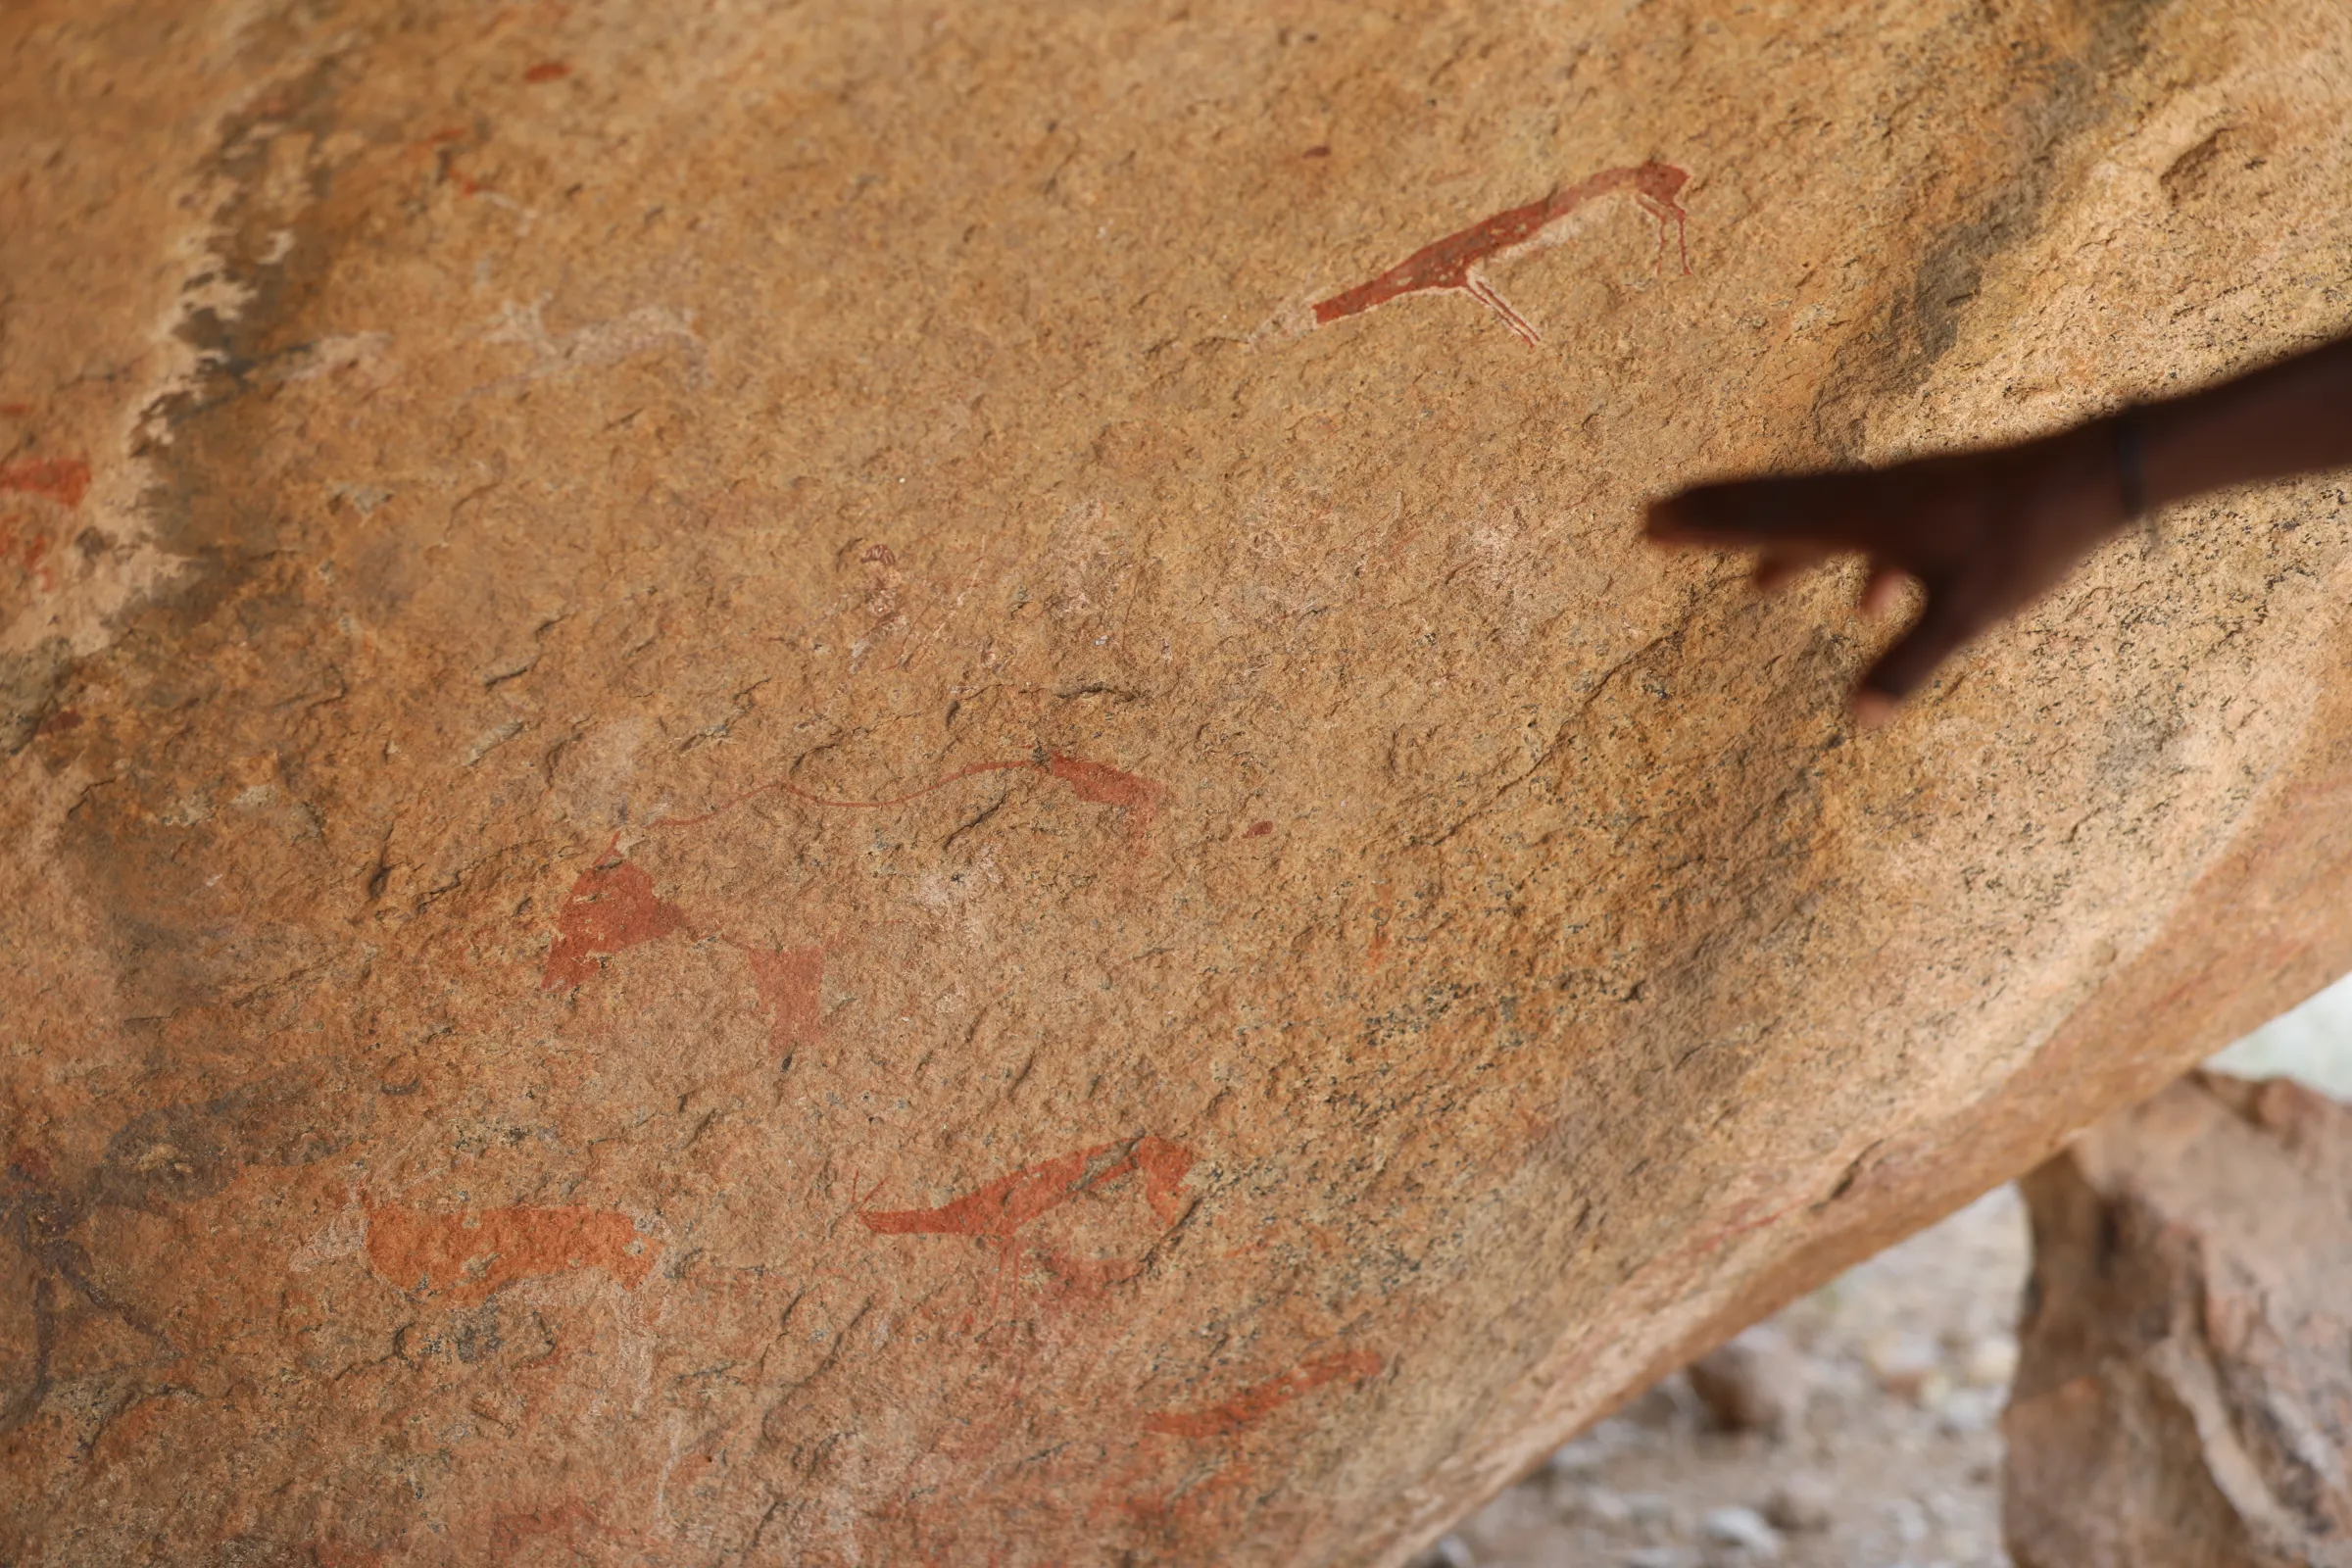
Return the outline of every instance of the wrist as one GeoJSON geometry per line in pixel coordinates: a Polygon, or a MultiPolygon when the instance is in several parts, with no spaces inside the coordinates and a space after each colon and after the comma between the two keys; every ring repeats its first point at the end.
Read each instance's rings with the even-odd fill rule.
{"type": "Polygon", "coordinates": [[[2117,417],[2128,421],[2136,433],[2141,465],[2141,496],[2148,510],[2158,510],[2228,481],[2226,477],[2202,471],[2207,466],[2195,438],[2198,422],[2194,400],[2182,400],[2126,408],[2117,417]]]}
{"type": "Polygon", "coordinates": [[[2128,407],[2106,421],[2112,451],[2118,499],[2126,527],[2145,519],[2152,506],[2147,468],[2145,423],[2136,408],[2128,407]]]}

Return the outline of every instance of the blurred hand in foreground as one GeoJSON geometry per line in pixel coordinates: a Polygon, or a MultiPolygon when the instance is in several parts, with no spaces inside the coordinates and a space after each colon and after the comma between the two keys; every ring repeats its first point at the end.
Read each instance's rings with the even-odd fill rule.
{"type": "Polygon", "coordinates": [[[1928,458],[1879,469],[1775,476],[1700,486],[1656,503],[1649,510],[1647,534],[1658,543],[1749,549],[1758,553],[1752,580],[1767,592],[1828,557],[1856,553],[1869,563],[1861,603],[1865,614],[1881,614],[1897,601],[1906,578],[1925,588],[1925,606],[1911,627],[1871,668],[1853,699],[1857,720],[1875,726],[1959,648],[2055,584],[2102,539],[2128,521],[2112,431],[2090,426],[2017,447],[1928,458]]]}
{"type": "Polygon", "coordinates": [[[1890,608],[1907,579],[1922,585],[1926,601],[1916,620],[1867,673],[1853,697],[1857,722],[1873,728],[1969,640],[2019,611],[2060,581],[2089,551],[2143,511],[2220,487],[2352,464],[2352,337],[2227,383],[2172,402],[2143,406],[2019,445],[1931,457],[1880,468],[1754,477],[1702,485],[1657,501],[1648,509],[1647,537],[1662,544],[1755,551],[1755,584],[1768,591],[1825,558],[1859,554],[1869,563],[1862,604],[1867,614],[1890,608]]]}

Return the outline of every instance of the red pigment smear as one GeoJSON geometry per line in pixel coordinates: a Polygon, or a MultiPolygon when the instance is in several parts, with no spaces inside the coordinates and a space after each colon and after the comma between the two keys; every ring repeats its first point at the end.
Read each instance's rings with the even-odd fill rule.
{"type": "Polygon", "coordinates": [[[868,1230],[880,1234],[972,1235],[1009,1243],[1019,1227],[1074,1199],[1084,1191],[1141,1170],[1147,1199],[1156,1215],[1171,1225],[1184,1212],[1179,1184],[1195,1160],[1191,1152],[1169,1141],[1148,1135],[1130,1144],[1106,1144],[1030,1165],[947,1204],[935,1208],[858,1213],[868,1230]]]}
{"type": "Polygon", "coordinates": [[[758,991],[774,1015],[771,1039],[778,1052],[788,1054],[818,1041],[820,1025],[820,997],[825,952],[820,946],[773,951],[751,950],[748,955],[758,991]]]}
{"type": "Polygon", "coordinates": [[[686,916],[678,906],[657,897],[650,876],[638,866],[625,861],[590,867],[574,882],[559,917],[558,939],[551,949],[542,980],[542,990],[576,987],[601,969],[598,959],[684,928],[686,916]]]}
{"type": "Polygon", "coordinates": [[[1148,1136],[1138,1141],[1133,1152],[1134,1160],[1144,1173],[1146,1200],[1164,1224],[1173,1224],[1182,1218],[1185,1208],[1179,1186],[1195,1161],[1195,1156],[1187,1148],[1153,1136],[1148,1136]]]}
{"type": "Polygon", "coordinates": [[[0,403],[0,416],[21,419],[28,417],[32,412],[32,404],[21,402],[0,403]]]}
{"type": "Polygon", "coordinates": [[[490,1522],[489,1543],[493,1562],[506,1563],[521,1553],[529,1543],[553,1539],[574,1553],[583,1549],[585,1538],[594,1539],[601,1531],[601,1521],[595,1510],[576,1497],[555,1506],[499,1513],[490,1522]]]}
{"type": "Polygon", "coordinates": [[[376,1273],[400,1289],[444,1291],[459,1300],[479,1301],[516,1279],[597,1267],[628,1289],[635,1289],[651,1269],[661,1248],[638,1234],[634,1221],[625,1213],[582,1207],[511,1207],[473,1214],[428,1212],[403,1206],[368,1206],[367,1251],[376,1273]]]}
{"type": "Polygon", "coordinates": [[[1373,279],[1314,306],[1317,324],[1325,324],[1369,310],[1409,293],[1430,290],[1460,290],[1496,313],[1510,328],[1532,344],[1540,341],[1540,334],[1497,294],[1477,270],[1486,260],[1533,241],[1544,228],[1601,195],[1626,190],[1659,222],[1660,267],[1663,261],[1668,220],[1676,225],[1685,273],[1690,271],[1686,232],[1687,212],[1675,199],[1690,177],[1682,169],[1652,161],[1639,166],[1607,170],[1533,203],[1506,211],[1421,249],[1373,279]]]}
{"type": "Polygon", "coordinates": [[[1146,1416],[1142,1424],[1145,1432],[1195,1438],[1226,1436],[1239,1431],[1278,1407],[1313,1390],[1340,1379],[1357,1382],[1379,1374],[1386,1362],[1375,1350],[1354,1350],[1311,1359],[1287,1373],[1251,1387],[1221,1402],[1191,1410],[1164,1412],[1146,1416]]]}
{"type": "Polygon", "coordinates": [[[560,61],[546,61],[534,65],[524,72],[523,75],[526,82],[537,84],[563,79],[570,74],[569,66],[560,61]]]}
{"type": "Polygon", "coordinates": [[[1048,758],[1047,770],[1054,776],[1070,784],[1081,801],[1128,809],[1131,836],[1143,838],[1169,794],[1165,787],[1143,777],[1104,764],[1054,754],[1048,758]]]}
{"type": "Polygon", "coordinates": [[[77,507],[87,492],[91,472],[86,462],[78,459],[27,459],[0,466],[0,491],[14,491],[47,496],[69,509],[77,507]]]}
{"type": "Polygon", "coordinates": [[[1808,1198],[1800,1197],[1758,1213],[1759,1201],[1752,1200],[1737,1205],[1721,1227],[1692,1239],[1673,1254],[1672,1261],[1679,1263],[1691,1257],[1709,1255],[1740,1238],[1777,1222],[1807,1202],[1808,1198]]]}
{"type": "Polygon", "coordinates": [[[1269,820],[1260,820],[1251,824],[1243,835],[1247,838],[1255,838],[1270,835],[1273,830],[1273,823],[1269,820]]]}

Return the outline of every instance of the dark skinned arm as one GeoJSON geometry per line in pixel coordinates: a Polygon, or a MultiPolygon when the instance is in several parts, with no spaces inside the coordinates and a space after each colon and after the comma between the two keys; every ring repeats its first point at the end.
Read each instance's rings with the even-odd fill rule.
{"type": "Polygon", "coordinates": [[[1663,544],[1754,550],[1757,587],[1769,590],[1815,562],[1838,555],[1861,554],[1870,564],[1862,607],[1870,614],[1889,605],[1906,577],[1923,585],[1926,603],[1915,622],[1865,676],[1853,699],[1857,721],[1873,728],[1961,646],[2044,594],[2105,538],[2126,526],[2135,446],[2144,503],[2150,510],[2220,488],[2352,465],[2352,336],[2228,382],[2179,399],[2143,405],[2059,433],[2012,446],[1936,456],[1881,468],[1758,477],[1702,485],[1652,504],[1647,536],[1663,544]]]}

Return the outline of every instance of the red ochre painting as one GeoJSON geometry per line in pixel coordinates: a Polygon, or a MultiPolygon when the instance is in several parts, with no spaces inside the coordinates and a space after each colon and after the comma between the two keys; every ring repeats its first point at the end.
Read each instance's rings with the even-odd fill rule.
{"type": "MultiPolygon", "coordinates": [[[[1046,1345],[1068,1323],[1121,1310],[1122,1294],[1141,1283],[1155,1249],[1182,1226],[1199,1198],[1187,1183],[1200,1164],[1195,1150],[1155,1134],[1142,1133],[1032,1160],[934,1205],[885,1207],[849,1173],[850,1212],[878,1276],[831,1264],[823,1275],[862,1301],[839,1339],[912,1285],[909,1270],[965,1272],[972,1295],[927,1287],[916,1318],[970,1348],[980,1388],[1003,1386],[1009,1403],[973,1411],[971,1463],[989,1473],[1001,1431],[1047,1415],[1023,1389],[1052,1382],[1046,1345]],[[944,1242],[980,1242],[986,1261],[974,1269],[944,1242]],[[1054,1235],[1050,1215],[1087,1211],[1073,1235],[1054,1235]]],[[[1144,1368],[1123,1391],[1117,1374],[1051,1420],[1112,1445],[1119,1457],[1080,1487],[1077,1507],[1193,1529],[1234,1515],[1260,1473],[1245,1445],[1281,1410],[1334,1395],[1381,1376],[1390,1362],[1379,1350],[1354,1348],[1312,1351],[1285,1370],[1250,1377],[1205,1402],[1169,1405],[1152,1397],[1144,1368]]],[[[593,984],[613,956],[677,935],[739,950],[769,1021],[769,1043],[780,1069],[823,1038],[828,941],[748,942],[726,933],[721,913],[684,906],[628,858],[617,834],[566,891],[540,977],[541,991],[568,995],[593,984]]],[[[480,1300],[513,1281],[550,1272],[599,1270],[632,1291],[651,1271],[662,1246],[621,1213],[554,1208],[445,1214],[371,1204],[366,1250],[376,1273],[404,1289],[462,1302],[480,1300]]],[[[642,825],[641,835],[700,830],[760,795],[780,795],[822,810],[889,811],[981,775],[1028,771],[1117,816],[1130,842],[1145,843],[1172,798],[1167,786],[1108,763],[1041,750],[1031,757],[963,766],[914,790],[869,799],[824,795],[776,780],[756,785],[702,811],[663,815],[642,825]]],[[[910,1505],[906,1518],[937,1561],[955,1560],[967,1544],[965,1511],[943,1498],[910,1505]]],[[[1062,1494],[1077,1478],[1044,1471],[1002,1478],[1016,1489],[1062,1494]]]]}
{"type": "Polygon", "coordinates": [[[1669,222],[1674,223],[1684,271],[1690,271],[1686,228],[1688,215],[1677,199],[1690,177],[1683,169],[1655,162],[1602,172],[1535,202],[1507,210],[1422,248],[1371,280],[1318,303],[1313,309],[1318,325],[1327,324],[1415,292],[1445,290],[1463,292],[1494,312],[1515,332],[1532,345],[1541,341],[1541,333],[1500,296],[1481,271],[1484,262],[1538,242],[1548,227],[1601,195],[1626,191],[1658,221],[1661,267],[1669,222]]]}
{"type": "MultiPolygon", "coordinates": [[[[575,879],[559,912],[556,937],[542,970],[540,988],[546,991],[572,991],[598,973],[606,959],[631,948],[694,927],[683,908],[658,895],[650,874],[623,858],[617,833],[597,861],[575,879]]],[[[645,832],[699,828],[759,796],[775,793],[820,808],[877,811],[901,807],[974,776],[1015,770],[1034,770],[1068,786],[1079,801],[1122,811],[1130,839],[1144,841],[1170,794],[1164,785],[1108,764],[1041,750],[1035,757],[970,765],[910,792],[875,800],[823,797],[776,779],[754,786],[703,812],[662,816],[646,824],[645,832]]],[[[716,938],[747,950],[760,993],[774,1011],[776,1044],[786,1050],[815,1038],[824,954],[820,945],[757,951],[714,930],[716,938]]]]}

